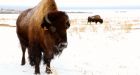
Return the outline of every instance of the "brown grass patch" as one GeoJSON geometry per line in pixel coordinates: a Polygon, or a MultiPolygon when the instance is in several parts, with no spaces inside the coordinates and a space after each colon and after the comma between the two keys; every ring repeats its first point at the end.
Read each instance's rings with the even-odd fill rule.
{"type": "Polygon", "coordinates": [[[6,24],[0,24],[0,27],[15,27],[17,26],[6,24]]]}

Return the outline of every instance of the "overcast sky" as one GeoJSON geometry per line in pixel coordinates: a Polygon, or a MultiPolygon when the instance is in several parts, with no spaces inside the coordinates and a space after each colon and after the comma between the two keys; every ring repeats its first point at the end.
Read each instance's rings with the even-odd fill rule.
{"type": "MultiPolygon", "coordinates": [[[[131,6],[140,7],[140,0],[56,0],[58,6],[61,7],[96,7],[97,6],[98,7],[103,6],[101,7],[105,6],[109,7],[108,6],[110,7],[115,6],[121,6],[119,7],[123,6],[121,7],[126,6],[131,6]]],[[[40,2],[40,0],[0,0],[0,5],[9,5],[16,6],[14,5],[21,6],[34,6],[40,2]]]]}

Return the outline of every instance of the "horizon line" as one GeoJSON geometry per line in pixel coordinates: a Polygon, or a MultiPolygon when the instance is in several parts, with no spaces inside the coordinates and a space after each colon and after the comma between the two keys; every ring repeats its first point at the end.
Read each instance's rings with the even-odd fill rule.
{"type": "MultiPolygon", "coordinates": [[[[57,8],[64,9],[140,9],[140,5],[138,6],[131,6],[127,5],[129,6],[85,6],[87,7],[81,6],[60,6],[57,8]]],[[[12,9],[13,8],[14,9],[19,8],[23,9],[26,8],[24,9],[33,7],[35,6],[28,6],[14,5],[15,6],[11,5],[0,5],[0,8],[4,8],[9,9],[7,8],[12,9]]]]}

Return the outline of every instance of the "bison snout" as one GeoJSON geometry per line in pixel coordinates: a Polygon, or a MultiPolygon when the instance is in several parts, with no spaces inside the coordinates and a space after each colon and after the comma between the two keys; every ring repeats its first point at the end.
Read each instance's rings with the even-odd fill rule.
{"type": "Polygon", "coordinates": [[[63,42],[59,43],[59,44],[54,46],[56,49],[57,50],[61,52],[62,50],[63,52],[63,49],[67,47],[68,43],[66,42],[63,42]]]}
{"type": "Polygon", "coordinates": [[[62,50],[67,47],[68,43],[67,42],[63,42],[59,44],[58,47],[61,51],[62,50]]]}
{"type": "Polygon", "coordinates": [[[60,43],[59,46],[60,47],[67,47],[68,43],[66,42],[67,43],[62,42],[64,43],[60,43]]]}

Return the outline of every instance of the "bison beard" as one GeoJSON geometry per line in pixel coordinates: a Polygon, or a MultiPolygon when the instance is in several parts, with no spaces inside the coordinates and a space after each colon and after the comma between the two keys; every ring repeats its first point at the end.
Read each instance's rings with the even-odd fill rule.
{"type": "Polygon", "coordinates": [[[52,11],[45,15],[41,25],[34,25],[34,22],[29,23],[30,18],[25,17],[29,14],[28,13],[32,11],[32,9],[29,9],[25,11],[18,17],[17,22],[17,33],[22,49],[23,54],[22,59],[22,65],[26,64],[25,63],[25,51],[27,47],[28,51],[28,52],[30,63],[33,66],[35,66],[35,74],[39,74],[40,73],[40,69],[39,66],[42,58],[44,60],[44,64],[46,64],[46,71],[48,74],[52,73],[51,69],[50,68],[50,63],[51,61],[54,57],[54,55],[57,55],[62,53],[63,49],[67,47],[67,34],[66,30],[68,29],[70,25],[68,17],[66,13],[61,11],[52,11]],[[27,20],[26,22],[25,20],[28,19],[27,20]]]}

